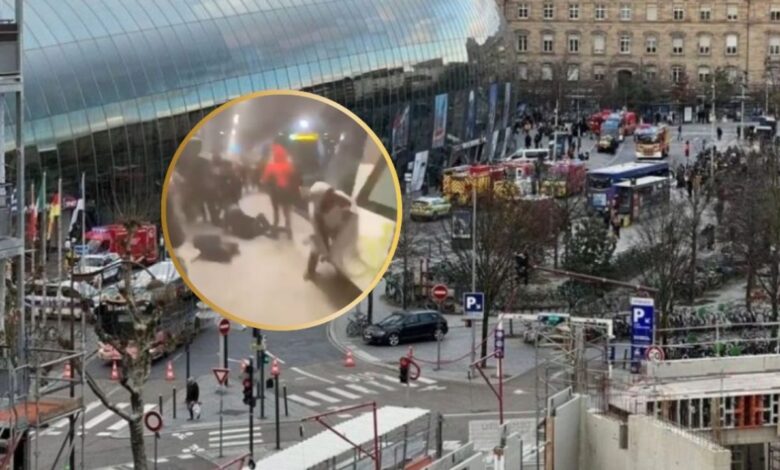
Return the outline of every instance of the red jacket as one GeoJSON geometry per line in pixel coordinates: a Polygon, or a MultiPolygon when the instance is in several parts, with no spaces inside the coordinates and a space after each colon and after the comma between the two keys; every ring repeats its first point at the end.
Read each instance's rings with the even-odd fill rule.
{"type": "Polygon", "coordinates": [[[285,149],[280,145],[274,144],[272,148],[272,160],[266,165],[261,178],[261,183],[267,183],[271,178],[278,189],[287,189],[290,185],[294,170],[293,166],[285,149]]]}

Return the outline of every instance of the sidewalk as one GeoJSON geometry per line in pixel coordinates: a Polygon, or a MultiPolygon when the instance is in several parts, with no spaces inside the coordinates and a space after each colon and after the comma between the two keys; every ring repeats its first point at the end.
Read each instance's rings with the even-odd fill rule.
{"type": "MultiPolygon", "coordinates": [[[[351,350],[357,360],[397,371],[399,358],[407,354],[409,347],[413,347],[414,357],[420,365],[424,376],[437,380],[463,382],[469,382],[468,367],[471,361],[472,329],[465,328],[462,315],[444,315],[450,329],[440,346],[441,367],[436,371],[437,342],[433,341],[404,343],[396,347],[384,345],[365,345],[360,337],[350,338],[345,334],[351,311],[328,323],[328,334],[332,344],[343,351],[351,350]]],[[[505,380],[519,376],[535,368],[535,351],[533,346],[524,343],[520,337],[510,337],[510,324],[505,322],[504,326],[507,335],[504,364],[503,362],[505,380]]],[[[373,314],[374,323],[378,322],[394,312],[401,311],[401,307],[389,304],[384,298],[384,280],[374,289],[373,314]]],[[[493,332],[498,318],[492,316],[489,324],[488,353],[493,351],[493,332]]],[[[481,336],[481,326],[476,328],[477,355],[481,336]]],[[[489,367],[495,367],[495,359],[488,362],[489,367]]],[[[365,312],[365,300],[358,308],[365,312]]],[[[512,325],[512,330],[519,330],[518,325],[512,325]]]]}

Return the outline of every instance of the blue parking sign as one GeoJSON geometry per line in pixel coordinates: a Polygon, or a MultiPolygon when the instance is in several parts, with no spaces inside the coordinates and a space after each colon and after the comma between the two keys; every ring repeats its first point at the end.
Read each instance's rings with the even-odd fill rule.
{"type": "Polygon", "coordinates": [[[464,310],[466,318],[477,319],[481,318],[484,312],[484,301],[485,297],[483,292],[473,292],[471,293],[464,293],[463,302],[464,310]]]}
{"type": "Polygon", "coordinates": [[[654,322],[654,303],[652,298],[631,298],[631,358],[632,362],[642,361],[647,347],[653,344],[654,322]]]}

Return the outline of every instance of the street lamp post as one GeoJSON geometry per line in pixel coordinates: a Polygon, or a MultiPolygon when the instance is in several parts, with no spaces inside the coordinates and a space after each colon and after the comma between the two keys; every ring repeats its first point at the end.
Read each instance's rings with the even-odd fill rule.
{"type": "Polygon", "coordinates": [[[740,123],[739,140],[742,141],[744,140],[744,134],[745,130],[744,126],[745,106],[745,97],[747,82],[747,71],[745,70],[742,75],[741,86],[741,100],[740,123]]]}
{"type": "Polygon", "coordinates": [[[715,79],[715,75],[713,73],[711,83],[712,98],[711,109],[711,128],[712,150],[710,156],[710,174],[711,182],[714,177],[714,168],[715,152],[717,143],[715,132],[716,110],[715,105],[716,94],[715,79]]]}
{"type": "MultiPolygon", "coordinates": [[[[476,250],[477,246],[476,239],[477,209],[477,198],[476,183],[472,177],[472,231],[471,235],[472,241],[471,278],[471,291],[476,293],[476,259],[477,255],[476,250]]],[[[476,322],[471,322],[471,361],[472,365],[476,359],[476,322]]]]}

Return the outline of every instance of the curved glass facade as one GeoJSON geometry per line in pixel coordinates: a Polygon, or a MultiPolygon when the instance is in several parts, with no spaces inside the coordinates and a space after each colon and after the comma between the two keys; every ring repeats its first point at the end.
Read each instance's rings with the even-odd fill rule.
{"type": "MultiPolygon", "coordinates": [[[[29,174],[33,179],[45,168],[49,182],[62,175],[65,194],[76,194],[80,172],[86,172],[88,197],[100,207],[108,208],[112,191],[129,181],[157,192],[178,143],[204,115],[226,101],[253,91],[278,88],[309,90],[342,103],[363,118],[389,145],[394,119],[409,106],[408,150],[425,150],[431,146],[435,95],[447,93],[447,134],[464,138],[469,90],[476,90],[475,134],[487,125],[489,84],[512,81],[513,50],[502,15],[494,0],[151,0],[28,0],[25,4],[24,70],[26,108],[25,139],[29,174]]],[[[12,135],[12,116],[6,116],[6,135],[12,135]]],[[[0,5],[10,8],[10,0],[0,0],[0,5]]]]}

